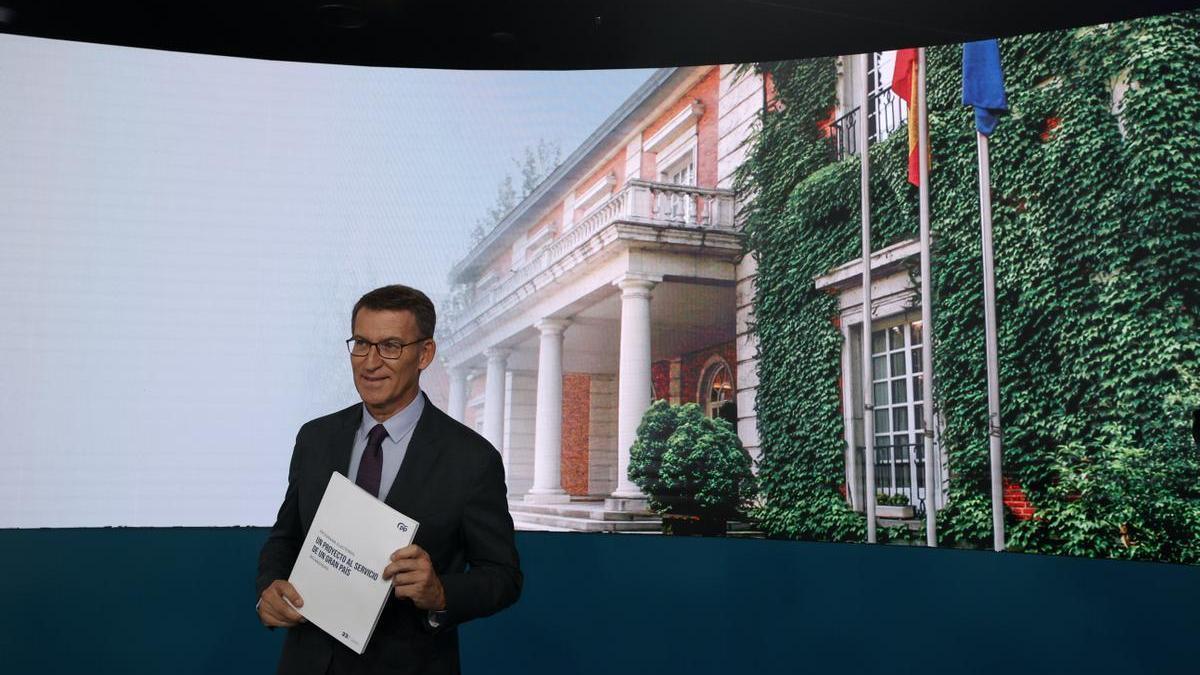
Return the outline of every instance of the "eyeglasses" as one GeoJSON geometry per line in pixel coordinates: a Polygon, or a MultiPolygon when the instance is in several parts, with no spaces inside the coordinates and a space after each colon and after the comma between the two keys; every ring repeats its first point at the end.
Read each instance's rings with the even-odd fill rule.
{"type": "Polygon", "coordinates": [[[376,348],[381,358],[390,360],[399,358],[405,347],[426,341],[430,339],[426,337],[406,343],[393,339],[386,340],[377,343],[361,338],[351,337],[345,341],[349,352],[354,357],[364,357],[368,355],[372,346],[376,348]]]}

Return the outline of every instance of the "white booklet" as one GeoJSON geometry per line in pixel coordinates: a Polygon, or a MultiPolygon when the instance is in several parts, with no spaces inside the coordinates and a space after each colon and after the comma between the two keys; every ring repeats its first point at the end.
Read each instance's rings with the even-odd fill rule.
{"type": "Polygon", "coordinates": [[[365,650],[392,589],[392,583],[381,576],[395,550],[411,544],[419,523],[393,509],[337,472],[333,472],[289,579],[303,600],[303,607],[298,610],[305,618],[359,654],[365,650]]]}

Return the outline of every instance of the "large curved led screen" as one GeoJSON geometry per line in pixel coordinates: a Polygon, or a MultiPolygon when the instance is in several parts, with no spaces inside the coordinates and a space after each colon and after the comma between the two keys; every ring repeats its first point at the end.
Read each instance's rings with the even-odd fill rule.
{"type": "Polygon", "coordinates": [[[354,300],[373,287],[399,282],[425,289],[438,304],[437,359],[420,380],[431,402],[487,438],[502,456],[516,528],[569,532],[646,532],[946,546],[1182,562],[1200,559],[1200,33],[1200,13],[1192,12],[988,41],[778,62],[620,71],[514,73],[378,69],[253,61],[3,37],[0,45],[0,165],[0,394],[0,527],[268,525],[283,495],[293,437],[301,423],[357,401],[344,346],[354,300]]]}

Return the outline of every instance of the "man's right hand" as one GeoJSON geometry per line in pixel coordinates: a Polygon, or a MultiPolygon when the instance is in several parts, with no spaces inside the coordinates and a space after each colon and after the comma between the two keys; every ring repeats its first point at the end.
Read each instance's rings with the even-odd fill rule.
{"type": "Polygon", "coordinates": [[[303,601],[300,595],[292,585],[286,580],[275,580],[261,594],[258,607],[258,614],[263,624],[270,627],[291,627],[305,621],[304,617],[294,608],[303,607],[303,601]]]}

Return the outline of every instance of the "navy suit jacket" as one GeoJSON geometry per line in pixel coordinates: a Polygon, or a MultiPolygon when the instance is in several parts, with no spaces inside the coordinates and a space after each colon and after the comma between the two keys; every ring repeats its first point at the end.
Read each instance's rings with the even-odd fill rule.
{"type": "MultiPolygon", "coordinates": [[[[289,629],[277,672],[288,675],[324,675],[330,668],[339,673],[459,673],[457,624],[497,612],[517,601],[523,583],[508,506],[502,461],[494,447],[475,432],[450,417],[426,400],[399,472],[384,502],[420,523],[414,542],[428,552],[445,591],[448,616],[443,628],[428,630],[425,613],[406,599],[390,597],[364,653],[361,657],[307,621],[289,629]]],[[[362,420],[362,403],[311,421],[300,428],[290,465],[287,490],[276,521],[258,558],[257,595],[275,580],[289,577],[332,471],[347,475],[354,436],[362,420]]]]}

